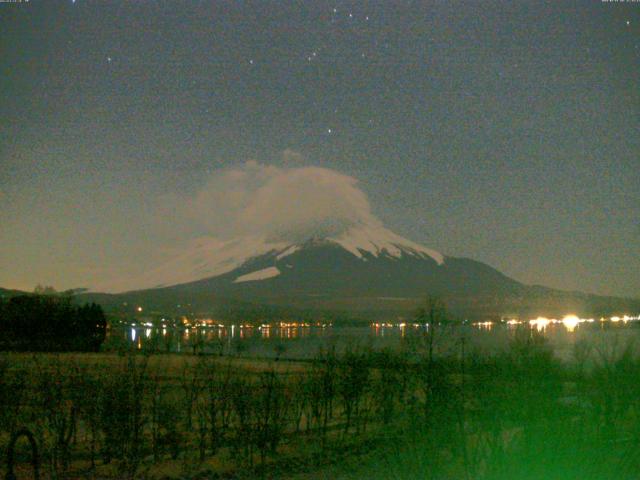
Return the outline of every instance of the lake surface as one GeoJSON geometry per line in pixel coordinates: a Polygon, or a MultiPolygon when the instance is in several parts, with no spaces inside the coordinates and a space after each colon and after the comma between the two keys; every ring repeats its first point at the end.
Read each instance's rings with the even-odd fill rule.
{"type": "MultiPolygon", "coordinates": [[[[126,347],[142,350],[147,349],[163,352],[177,352],[223,354],[291,359],[305,359],[314,357],[320,349],[335,348],[340,351],[350,346],[377,349],[389,348],[393,349],[419,342],[428,330],[429,326],[406,324],[375,324],[359,327],[342,327],[294,324],[251,326],[246,325],[173,327],[142,325],[138,324],[110,328],[105,345],[107,349],[126,347]]],[[[631,345],[640,351],[640,317],[631,317],[596,320],[566,317],[562,320],[537,319],[525,322],[488,322],[458,325],[436,326],[436,342],[439,351],[452,353],[460,350],[462,344],[469,351],[497,352],[506,348],[516,335],[542,335],[549,343],[558,357],[570,361],[577,344],[588,345],[595,354],[610,354],[631,345]]]]}

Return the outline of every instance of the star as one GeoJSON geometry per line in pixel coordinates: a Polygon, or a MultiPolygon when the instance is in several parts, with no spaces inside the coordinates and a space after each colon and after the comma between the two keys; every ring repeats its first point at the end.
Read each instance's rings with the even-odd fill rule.
{"type": "Polygon", "coordinates": [[[254,60],[252,59],[250,59],[249,62],[252,66],[254,64],[254,60]]]}
{"type": "Polygon", "coordinates": [[[630,21],[628,19],[626,22],[627,27],[628,26],[630,25],[630,21]]]}
{"type": "Polygon", "coordinates": [[[331,134],[332,133],[332,129],[330,128],[328,128],[327,131],[328,134],[331,134]]]}
{"type": "Polygon", "coordinates": [[[112,57],[108,56],[107,57],[107,62],[110,63],[112,62],[112,57]]]}

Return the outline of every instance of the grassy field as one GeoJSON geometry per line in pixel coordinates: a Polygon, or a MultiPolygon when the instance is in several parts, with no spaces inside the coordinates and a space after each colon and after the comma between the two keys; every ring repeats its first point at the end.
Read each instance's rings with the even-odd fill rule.
{"type": "MultiPolygon", "coordinates": [[[[466,351],[463,342],[455,355],[441,355],[430,336],[419,337],[396,351],[349,350],[339,356],[330,351],[321,353],[311,362],[289,362],[216,356],[115,354],[0,354],[0,436],[2,465],[6,465],[10,437],[24,427],[34,434],[38,449],[41,478],[281,478],[514,479],[554,478],[637,479],[640,457],[636,450],[640,434],[640,360],[627,349],[603,352],[578,344],[571,363],[559,363],[541,337],[529,331],[515,338],[508,351],[495,355],[466,351]]],[[[16,445],[16,472],[19,478],[31,478],[28,447],[23,438],[16,445]]]]}

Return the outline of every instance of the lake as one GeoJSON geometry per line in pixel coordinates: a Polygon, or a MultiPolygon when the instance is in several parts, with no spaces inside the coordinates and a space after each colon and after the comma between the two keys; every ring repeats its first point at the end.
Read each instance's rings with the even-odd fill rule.
{"type": "MultiPolygon", "coordinates": [[[[163,352],[177,352],[218,354],[290,359],[311,359],[319,350],[334,347],[339,351],[354,345],[371,349],[398,348],[403,344],[419,340],[428,330],[429,326],[413,324],[375,324],[359,327],[337,327],[328,325],[284,324],[255,326],[243,325],[198,325],[177,327],[132,324],[114,327],[109,330],[105,348],[110,349],[127,346],[141,350],[151,349],[163,352]]],[[[448,325],[436,327],[436,342],[440,352],[456,352],[464,344],[467,351],[480,350],[487,352],[496,352],[506,348],[517,334],[540,334],[547,340],[559,358],[570,361],[576,344],[588,345],[596,352],[605,354],[620,350],[628,345],[640,345],[640,317],[615,317],[604,319],[585,319],[569,316],[561,320],[540,318],[524,322],[511,321],[448,325]]]]}

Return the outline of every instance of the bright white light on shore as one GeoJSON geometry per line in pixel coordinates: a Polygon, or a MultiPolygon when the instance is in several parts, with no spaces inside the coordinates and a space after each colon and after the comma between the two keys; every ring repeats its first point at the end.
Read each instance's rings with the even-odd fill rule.
{"type": "Polygon", "coordinates": [[[541,331],[545,329],[551,322],[551,320],[545,317],[539,317],[537,318],[529,321],[530,326],[535,326],[538,331],[541,331]]]}
{"type": "MultiPolygon", "coordinates": [[[[630,321],[635,321],[640,320],[640,315],[636,316],[631,316],[627,314],[626,314],[622,316],[611,316],[608,320],[615,323],[623,321],[622,322],[626,323],[630,321]]],[[[606,319],[601,319],[601,321],[606,321],[606,319]]]]}
{"type": "Polygon", "coordinates": [[[485,329],[490,330],[493,326],[493,322],[489,321],[486,321],[482,322],[476,322],[471,325],[481,329],[485,329]]]}
{"type": "Polygon", "coordinates": [[[583,322],[580,318],[575,315],[566,315],[562,320],[563,325],[566,327],[569,332],[573,332],[579,323],[583,322]]]}
{"type": "Polygon", "coordinates": [[[143,310],[144,309],[140,306],[138,306],[136,310],[139,312],[142,312],[143,310]]]}

